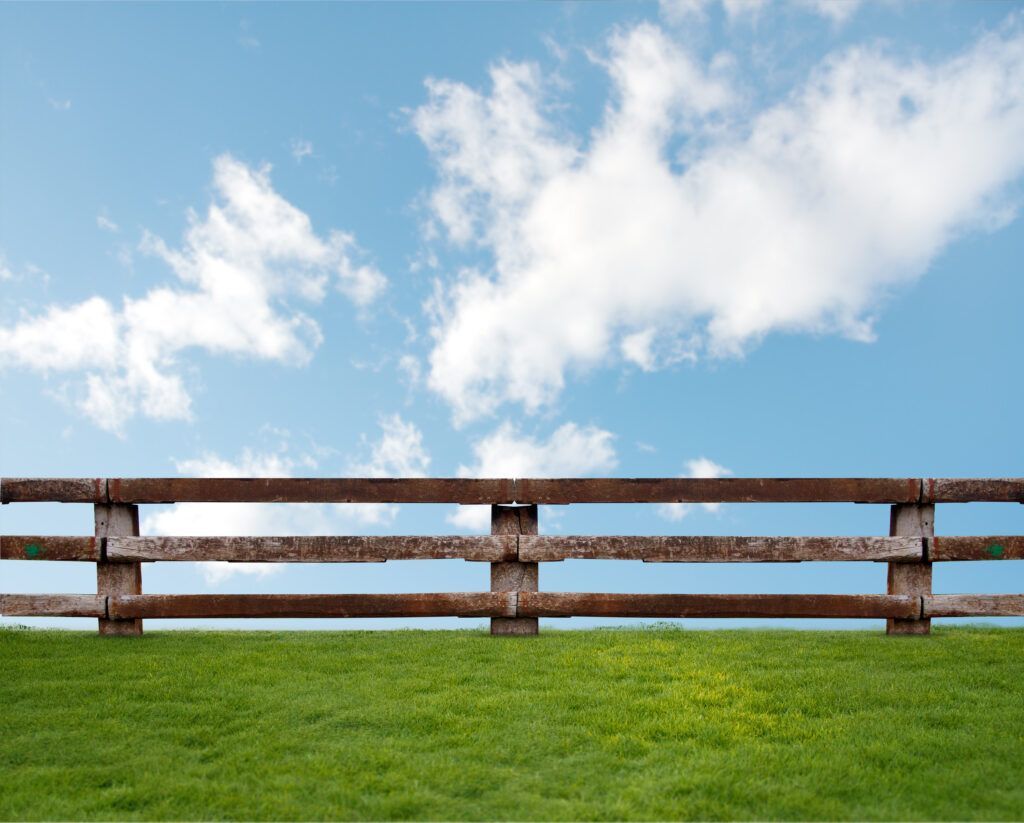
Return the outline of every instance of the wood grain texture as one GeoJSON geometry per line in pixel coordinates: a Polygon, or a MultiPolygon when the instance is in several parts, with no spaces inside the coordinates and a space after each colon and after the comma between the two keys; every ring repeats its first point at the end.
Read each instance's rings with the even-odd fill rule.
{"type": "Polygon", "coordinates": [[[168,503],[173,502],[315,502],[521,504],[709,502],[860,502],[864,503],[999,502],[1024,503],[1024,478],[606,478],[570,479],[359,478],[1,478],[0,502],[168,503]]]}
{"type": "Polygon", "coordinates": [[[1024,503],[1024,478],[924,478],[922,486],[922,502],[939,503],[980,502],[1011,502],[1024,503]]]}
{"type": "Polygon", "coordinates": [[[647,562],[791,562],[814,561],[889,561],[898,562],[919,561],[923,559],[923,540],[919,538],[893,537],[742,537],[720,536],[550,536],[520,537],[519,559],[534,562],[546,562],[567,559],[610,559],[643,560],[647,562]]]}
{"type": "Polygon", "coordinates": [[[518,613],[540,617],[571,616],[675,618],[691,617],[724,618],[813,618],[883,618],[920,616],[920,598],[907,595],[797,595],[637,594],[521,592],[519,596],[518,613]]]}
{"type": "Polygon", "coordinates": [[[103,618],[106,614],[106,598],[98,595],[10,594],[1,594],[0,599],[0,615],[9,616],[51,616],[74,617],[94,617],[103,618]]]}
{"type": "Polygon", "coordinates": [[[936,536],[929,540],[928,557],[932,562],[953,561],[994,560],[1024,559],[1024,536],[936,536]]]}
{"type": "Polygon", "coordinates": [[[1024,616],[1024,594],[1001,594],[997,595],[934,595],[923,598],[923,612],[927,617],[1008,616],[1024,616]]]}
{"type": "Polygon", "coordinates": [[[844,502],[887,503],[918,502],[922,482],[916,478],[610,478],[585,479],[516,479],[517,502],[543,504],[597,503],[748,502],[844,502]]]}
{"type": "Polygon", "coordinates": [[[327,617],[350,618],[389,617],[485,617],[501,615],[512,616],[516,614],[516,593],[474,593],[364,594],[323,594],[211,595],[131,595],[111,597],[109,601],[110,616],[121,618],[229,618],[259,617],[304,618],[327,617]]]}
{"type": "Polygon", "coordinates": [[[106,480],[101,478],[1,478],[0,483],[0,502],[5,504],[15,502],[58,502],[99,503],[106,502],[106,480]]]}
{"type": "MultiPolygon", "coordinates": [[[[142,572],[140,563],[111,562],[102,559],[96,566],[97,578],[97,594],[101,596],[138,595],[142,590],[142,572]]],[[[139,514],[137,506],[118,504],[95,504],[94,511],[95,536],[99,539],[121,536],[137,536],[139,532],[139,514]]],[[[101,617],[98,622],[99,634],[105,636],[138,636],[142,634],[143,625],[141,620],[123,620],[111,617],[101,617]]]]}
{"type": "MultiPolygon", "coordinates": [[[[923,561],[916,563],[890,563],[888,567],[887,593],[891,595],[914,595],[920,597],[932,594],[932,563],[923,561]]],[[[890,534],[894,536],[923,537],[932,537],[934,533],[935,504],[919,504],[915,505],[894,505],[890,512],[890,534]]],[[[894,618],[887,620],[887,634],[925,635],[930,633],[930,620],[919,615],[913,619],[894,618]]]]}
{"type": "Polygon", "coordinates": [[[106,543],[106,556],[112,562],[135,561],[319,562],[384,562],[389,560],[440,559],[460,559],[484,562],[495,562],[515,559],[517,555],[516,536],[324,536],[240,537],[110,537],[106,543]]]}
{"type": "Polygon", "coordinates": [[[113,478],[107,483],[111,502],[140,503],[202,502],[372,503],[437,503],[486,504],[513,501],[513,482],[507,479],[392,478],[113,478]]]}
{"type": "Polygon", "coordinates": [[[5,560],[91,561],[98,562],[101,558],[101,540],[93,537],[2,535],[0,539],[0,559],[5,560]]]}
{"type": "MultiPolygon", "coordinates": [[[[539,568],[536,562],[495,562],[491,566],[491,592],[508,592],[537,591],[539,584],[539,568]]],[[[521,535],[536,535],[538,531],[538,511],[536,506],[491,506],[491,530],[493,535],[514,536],[518,541],[521,535]]],[[[536,617],[496,617],[491,620],[490,631],[492,635],[536,635],[539,631],[539,623],[536,617]]]]}

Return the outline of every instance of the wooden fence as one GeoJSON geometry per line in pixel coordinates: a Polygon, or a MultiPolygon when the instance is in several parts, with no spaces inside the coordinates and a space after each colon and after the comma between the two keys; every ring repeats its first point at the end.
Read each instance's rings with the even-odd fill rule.
{"type": "Polygon", "coordinates": [[[52,502],[93,504],[95,534],[81,537],[22,535],[0,537],[0,560],[96,562],[97,594],[0,594],[0,615],[97,617],[101,635],[139,635],[143,619],[219,617],[490,617],[492,634],[537,634],[539,617],[586,616],[610,617],[885,618],[889,634],[927,634],[932,616],[1024,616],[1024,595],[932,595],[932,563],[947,561],[999,561],[1024,558],[1024,536],[935,536],[935,504],[978,501],[1024,503],[1024,479],[819,478],[779,479],[381,479],[343,478],[202,479],[188,478],[38,479],[7,478],[0,481],[1,503],[52,502]],[[491,536],[181,537],[140,537],[138,505],[180,502],[490,504],[491,536]],[[594,536],[539,536],[537,505],[593,503],[714,503],[850,502],[891,505],[889,536],[852,537],[594,536]],[[160,561],[297,562],[384,562],[390,560],[450,558],[490,563],[490,591],[476,593],[255,595],[143,595],[141,563],[160,561]],[[651,562],[754,562],[867,561],[888,563],[887,593],[855,595],[784,595],[556,593],[538,591],[538,564],[567,559],[615,559],[651,562]]]}

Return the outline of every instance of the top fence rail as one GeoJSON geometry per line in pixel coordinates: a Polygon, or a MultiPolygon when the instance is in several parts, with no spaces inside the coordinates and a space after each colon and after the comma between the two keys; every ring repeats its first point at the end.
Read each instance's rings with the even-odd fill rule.
{"type": "Polygon", "coordinates": [[[151,504],[185,502],[376,503],[533,504],[614,503],[866,503],[889,504],[992,502],[1024,503],[1024,478],[591,478],[587,479],[331,478],[0,478],[0,503],[37,502],[151,504]]]}

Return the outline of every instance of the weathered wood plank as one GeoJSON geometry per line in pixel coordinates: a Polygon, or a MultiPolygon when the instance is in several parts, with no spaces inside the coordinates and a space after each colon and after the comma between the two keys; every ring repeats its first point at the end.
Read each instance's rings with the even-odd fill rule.
{"type": "Polygon", "coordinates": [[[111,478],[108,485],[111,502],[132,503],[211,502],[368,503],[439,503],[484,504],[513,501],[513,481],[508,479],[388,478],[111,478]]]}
{"type": "Polygon", "coordinates": [[[34,594],[1,594],[0,599],[0,614],[7,616],[54,616],[77,617],[94,617],[103,618],[106,614],[106,598],[98,595],[34,594]]]}
{"type": "Polygon", "coordinates": [[[814,561],[918,561],[923,559],[923,542],[921,538],[887,537],[744,537],[722,536],[550,536],[520,537],[519,559],[535,562],[547,562],[568,559],[610,559],[643,560],[647,562],[791,562],[814,561]]]}
{"type": "Polygon", "coordinates": [[[115,478],[1,478],[0,502],[168,503],[173,502],[316,502],[521,504],[711,502],[861,502],[865,503],[964,502],[1024,502],[1024,478],[600,478],[576,479],[347,478],[115,478]]]}
{"type": "MultiPolygon", "coordinates": [[[[923,561],[915,563],[888,563],[887,593],[891,595],[914,595],[919,597],[930,595],[932,590],[932,563],[923,561]]],[[[894,505],[890,512],[890,535],[901,536],[920,538],[934,536],[935,504],[919,504],[915,505],[894,505]]],[[[930,620],[919,615],[912,619],[890,618],[887,622],[887,634],[930,634],[930,620]]]]}
{"type": "Polygon", "coordinates": [[[922,489],[922,502],[939,503],[978,502],[1013,502],[1024,503],[1024,478],[924,478],[922,489]]]}
{"type": "Polygon", "coordinates": [[[4,504],[16,502],[35,502],[100,503],[106,501],[106,480],[101,478],[1,478],[0,483],[0,501],[4,504]]]}
{"type": "Polygon", "coordinates": [[[996,560],[1024,559],[1024,536],[937,536],[929,539],[928,554],[929,560],[937,562],[949,561],[996,560]]]}
{"type": "MultiPolygon", "coordinates": [[[[97,582],[97,594],[102,596],[137,595],[142,591],[141,563],[111,562],[103,560],[96,564],[97,582]]],[[[95,504],[94,509],[95,537],[103,540],[120,536],[137,536],[139,532],[139,514],[137,506],[120,504],[95,504]]],[[[137,636],[142,634],[143,625],[141,620],[122,620],[111,617],[101,617],[98,622],[99,634],[105,636],[137,636]]]]}
{"type": "Polygon", "coordinates": [[[520,592],[517,613],[542,617],[571,616],[675,618],[691,617],[724,618],[886,618],[897,617],[908,618],[920,615],[920,599],[912,596],[866,595],[803,595],[757,594],[735,595],[700,594],[637,594],[520,592]]]}
{"type": "Polygon", "coordinates": [[[282,536],[278,537],[126,537],[108,538],[106,552],[110,561],[191,561],[270,562],[384,562],[388,560],[453,559],[487,562],[514,560],[517,555],[516,537],[509,536],[282,536]]]}
{"type": "Polygon", "coordinates": [[[588,479],[516,479],[516,502],[542,504],[599,503],[744,502],[852,502],[875,503],[916,502],[920,495],[920,480],[916,478],[592,478],[588,479]]]}
{"type": "Polygon", "coordinates": [[[1018,594],[976,595],[932,595],[924,598],[923,614],[928,617],[1007,616],[1024,616],[1024,595],[1018,594]]]}
{"type": "MultiPolygon", "coordinates": [[[[516,561],[491,563],[491,592],[506,592],[537,591],[539,584],[539,568],[536,562],[522,562],[516,561]]],[[[539,524],[537,506],[491,506],[491,535],[508,535],[519,541],[522,535],[537,535],[539,524]]],[[[539,630],[539,623],[536,617],[496,617],[491,620],[490,631],[492,635],[537,635],[539,630]]]]}
{"type": "Polygon", "coordinates": [[[101,559],[101,541],[95,537],[2,535],[0,539],[0,559],[7,560],[89,561],[96,562],[101,559]]]}
{"type": "Polygon", "coordinates": [[[512,616],[516,614],[516,593],[474,593],[361,594],[323,594],[309,595],[287,594],[247,595],[132,595],[111,597],[109,603],[110,616],[121,618],[186,618],[277,617],[304,618],[327,617],[351,618],[386,617],[441,617],[446,616],[469,617],[512,616]]]}

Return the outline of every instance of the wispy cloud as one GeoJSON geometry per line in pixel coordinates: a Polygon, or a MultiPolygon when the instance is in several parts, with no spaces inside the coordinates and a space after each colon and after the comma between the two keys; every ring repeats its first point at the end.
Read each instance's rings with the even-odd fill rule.
{"type": "Polygon", "coordinates": [[[300,138],[293,138],[290,142],[290,151],[295,161],[301,163],[304,158],[309,157],[313,155],[313,144],[308,140],[300,138]]]}
{"type": "Polygon", "coordinates": [[[240,21],[237,41],[243,48],[252,49],[257,49],[261,47],[261,42],[254,32],[250,21],[244,19],[240,21]]]}
{"type": "Polygon", "coordinates": [[[118,224],[114,222],[107,214],[105,209],[97,215],[96,220],[97,226],[101,229],[112,233],[116,233],[120,230],[118,224]]]}

